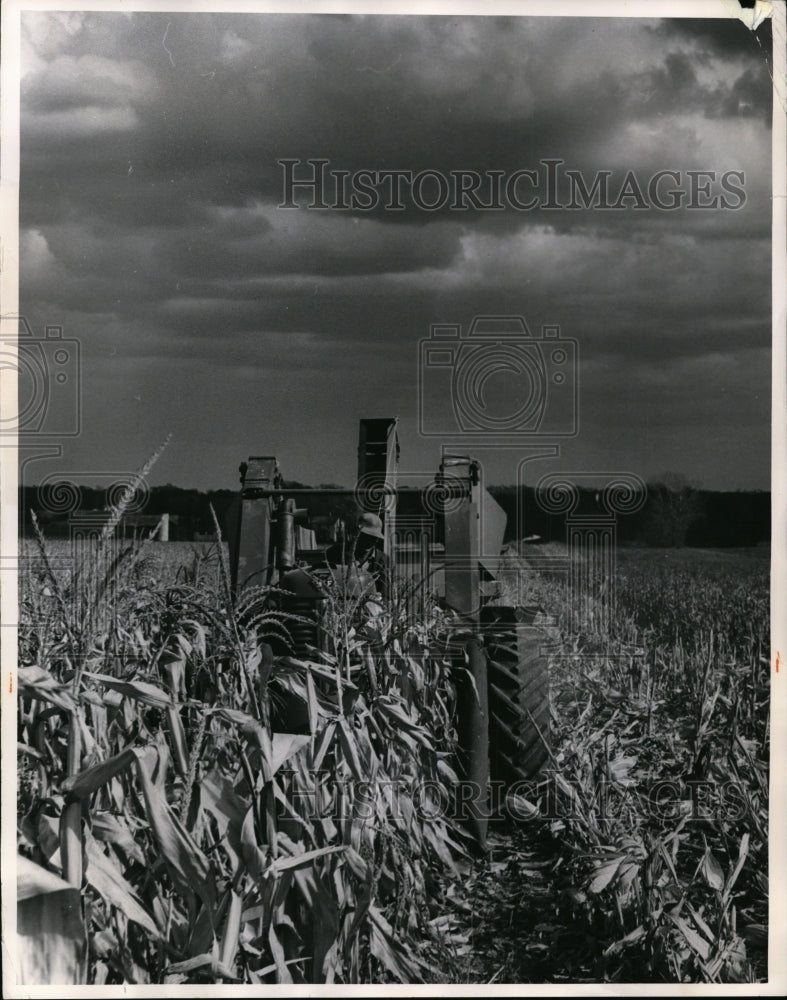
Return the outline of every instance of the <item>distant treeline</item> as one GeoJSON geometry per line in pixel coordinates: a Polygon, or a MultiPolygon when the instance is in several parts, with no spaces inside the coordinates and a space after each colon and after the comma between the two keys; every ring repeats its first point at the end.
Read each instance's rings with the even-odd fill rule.
{"type": "MultiPolygon", "coordinates": [[[[210,509],[211,503],[223,529],[226,522],[226,514],[237,493],[231,490],[201,491],[166,485],[151,488],[142,504],[133,504],[135,512],[147,515],[169,514],[178,518],[178,530],[171,537],[189,540],[196,535],[214,533],[214,528],[210,509]]],[[[109,506],[106,489],[81,486],[61,490],[58,483],[52,482],[45,487],[27,486],[20,488],[20,507],[19,516],[20,532],[27,538],[33,534],[31,510],[35,513],[45,535],[52,537],[67,537],[69,512],[77,510],[84,512],[103,511],[109,506]]]]}
{"type": "MultiPolygon", "coordinates": [[[[771,541],[771,500],[769,491],[716,492],[694,489],[688,486],[667,486],[662,483],[651,483],[641,508],[633,513],[618,515],[616,528],[618,543],[658,546],[724,547],[733,546],[752,546],[771,541]]],[[[565,541],[566,514],[547,514],[537,502],[535,488],[518,486],[490,487],[490,492],[508,515],[507,541],[518,532],[521,536],[538,535],[546,541],[565,541]]],[[[580,500],[573,515],[604,515],[604,510],[597,490],[578,489],[580,500]]]]}
{"type": "MultiPolygon", "coordinates": [[[[679,481],[651,483],[643,503],[638,511],[617,517],[617,538],[621,544],[710,547],[751,546],[770,541],[770,492],[761,491],[715,492],[696,489],[679,481]]],[[[225,535],[228,529],[228,512],[238,492],[231,490],[201,491],[166,485],[152,488],[140,513],[151,515],[167,513],[178,518],[177,538],[185,539],[214,534],[211,504],[225,535]]],[[[489,488],[492,494],[508,515],[507,541],[536,534],[545,541],[565,540],[566,514],[547,514],[538,502],[533,487],[512,485],[489,488]]],[[[35,511],[45,534],[52,537],[68,535],[68,513],[58,501],[57,484],[45,490],[32,486],[20,489],[20,532],[29,538],[33,531],[30,510],[35,511]]],[[[308,507],[311,515],[337,515],[353,508],[351,499],[332,494],[324,497],[300,498],[298,504],[308,507]]],[[[69,508],[84,511],[101,511],[108,505],[104,489],[81,487],[69,508]]],[[[603,515],[600,494],[594,489],[580,489],[575,515],[603,515]]],[[[303,487],[307,484],[288,482],[290,488],[303,487]]]]}

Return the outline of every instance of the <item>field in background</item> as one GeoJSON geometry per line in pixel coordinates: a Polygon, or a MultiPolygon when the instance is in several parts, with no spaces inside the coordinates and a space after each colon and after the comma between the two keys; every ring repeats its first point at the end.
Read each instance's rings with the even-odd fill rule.
{"type": "MultiPolygon", "coordinates": [[[[600,631],[591,616],[578,631],[568,631],[564,580],[538,573],[526,597],[557,614],[560,640],[550,655],[554,754],[549,777],[520,808],[536,818],[518,833],[518,847],[496,861],[497,873],[479,878],[474,904],[483,916],[476,947],[488,955],[484,972],[500,981],[652,980],[728,982],[767,977],[769,712],[769,551],[760,547],[743,550],[621,548],[617,553],[616,608],[610,627],[600,631]],[[533,834],[547,830],[552,846],[533,854],[533,834]],[[520,950],[504,950],[499,942],[517,937],[527,943],[520,950]]],[[[524,567],[536,565],[543,555],[524,545],[521,557],[512,553],[502,587],[504,599],[524,567]]],[[[561,545],[540,546],[559,556],[561,545]]]]}
{"type": "Polygon", "coordinates": [[[504,803],[491,863],[472,861],[459,829],[418,815],[394,816],[381,779],[407,783],[427,776],[449,790],[453,706],[445,643],[451,626],[438,611],[418,625],[386,617],[383,632],[372,635],[361,609],[334,602],[332,659],[310,666],[264,662],[259,639],[277,623],[258,608],[232,608],[215,546],[204,543],[158,543],[115,563],[76,596],[69,589],[71,552],[65,542],[47,543],[52,573],[43,569],[35,543],[26,542],[20,656],[23,669],[20,733],[20,838],[23,854],[64,877],[76,843],[85,851],[89,939],[88,981],[253,982],[334,981],[753,981],[767,976],[767,798],[769,767],[769,551],[621,549],[618,553],[617,607],[612,625],[601,633],[590,619],[579,633],[568,629],[564,582],[532,571],[531,551],[510,552],[509,573],[528,577],[526,599],[555,618],[551,663],[553,757],[542,782],[520,789],[504,803]],[[357,794],[349,822],[328,825],[299,811],[310,764],[318,763],[370,796],[372,823],[360,821],[357,794]],[[277,698],[300,703],[307,743],[278,744],[298,778],[271,769],[277,698]],[[73,634],[86,601],[94,610],[90,633],[73,634]],[[296,808],[279,829],[274,801],[296,808]],[[89,670],[81,673],[71,654],[79,642],[89,670]],[[74,761],[74,718],[83,731],[74,761]],[[106,617],[107,593],[122,614],[106,617]]]}

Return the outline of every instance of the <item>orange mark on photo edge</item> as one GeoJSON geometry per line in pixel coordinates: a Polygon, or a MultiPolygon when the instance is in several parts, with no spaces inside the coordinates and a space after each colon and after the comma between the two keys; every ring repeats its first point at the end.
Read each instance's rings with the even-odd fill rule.
{"type": "MultiPolygon", "coordinates": [[[[9,674],[9,694],[13,694],[13,674],[9,674]]],[[[777,669],[778,671],[778,666],[777,669]]]]}
{"type": "Polygon", "coordinates": [[[779,672],[780,660],[780,655],[779,651],[777,651],[775,663],[775,671],[778,675],[779,672]]]}

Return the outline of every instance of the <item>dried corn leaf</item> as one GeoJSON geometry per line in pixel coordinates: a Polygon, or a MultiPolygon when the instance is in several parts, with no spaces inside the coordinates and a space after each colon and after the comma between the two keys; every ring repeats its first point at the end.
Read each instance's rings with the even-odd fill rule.
{"type": "Polygon", "coordinates": [[[604,861],[597,867],[588,887],[589,891],[594,894],[598,894],[608,887],[616,875],[626,855],[618,854],[604,861]]]}
{"type": "Polygon", "coordinates": [[[707,941],[693,928],[690,925],[687,920],[672,912],[668,912],[668,916],[680,931],[691,948],[703,961],[707,961],[711,952],[711,948],[707,941]]]}
{"type": "Polygon", "coordinates": [[[703,858],[700,867],[700,871],[707,885],[712,889],[716,891],[721,891],[725,883],[723,871],[718,861],[708,848],[703,858]]]}

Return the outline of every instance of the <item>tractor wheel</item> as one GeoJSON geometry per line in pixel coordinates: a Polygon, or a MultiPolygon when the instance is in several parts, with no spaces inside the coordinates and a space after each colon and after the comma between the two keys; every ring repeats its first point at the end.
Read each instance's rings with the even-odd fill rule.
{"type": "Polygon", "coordinates": [[[543,651],[550,638],[544,627],[527,623],[534,618],[518,607],[484,607],[481,621],[487,660],[489,719],[490,771],[492,780],[502,782],[507,786],[534,778],[551,757],[548,661],[543,651]]]}
{"type": "Polygon", "coordinates": [[[465,642],[457,662],[462,669],[457,676],[458,716],[458,734],[459,740],[457,761],[460,778],[454,815],[465,822],[481,850],[485,853],[489,814],[490,744],[487,669],[487,656],[481,639],[476,635],[465,642]]]}

